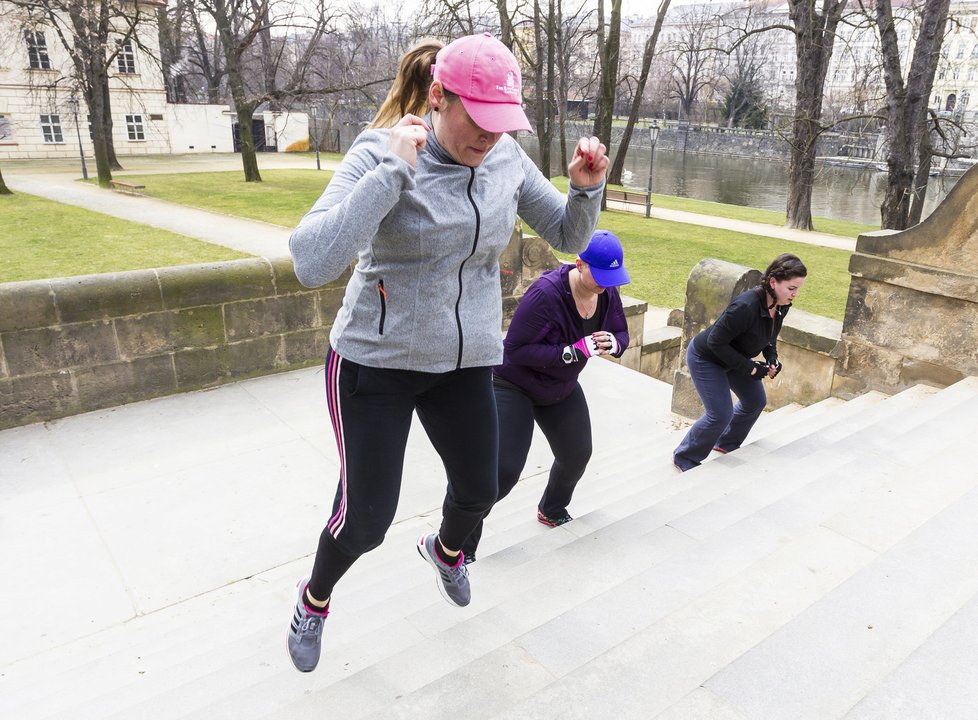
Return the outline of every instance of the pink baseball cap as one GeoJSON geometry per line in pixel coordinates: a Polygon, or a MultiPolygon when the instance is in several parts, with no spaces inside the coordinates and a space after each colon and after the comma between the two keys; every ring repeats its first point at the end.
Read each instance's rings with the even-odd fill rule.
{"type": "Polygon", "coordinates": [[[461,37],[447,45],[437,53],[433,71],[434,80],[440,81],[444,88],[459,96],[471,119],[482,129],[492,133],[519,130],[532,131],[532,127],[522,107],[522,83],[519,65],[509,49],[489,33],[461,37]]]}

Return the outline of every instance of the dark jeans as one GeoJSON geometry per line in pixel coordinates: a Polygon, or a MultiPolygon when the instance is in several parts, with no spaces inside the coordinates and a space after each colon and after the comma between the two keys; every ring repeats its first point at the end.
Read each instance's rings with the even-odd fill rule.
{"type": "Polygon", "coordinates": [[[496,498],[497,478],[498,430],[490,367],[468,368],[445,373],[430,373],[367,367],[342,358],[330,348],[326,360],[326,397],[340,459],[340,478],[333,506],[333,512],[321,536],[309,590],[318,600],[328,597],[335,583],[358,556],[380,545],[396,513],[402,475],[405,449],[414,411],[444,464],[448,482],[439,537],[447,549],[458,550],[496,498]]]}
{"type": "MultiPolygon", "coordinates": [[[[534,420],[538,424],[548,441],[554,456],[547,485],[537,508],[547,517],[558,517],[564,514],[571,500],[576,485],[584,473],[592,452],[591,428],[588,408],[582,387],[578,383],[569,395],[555,404],[537,405],[528,395],[514,388],[498,386],[494,387],[499,423],[498,500],[506,496],[515,487],[524,468],[532,439],[534,420]]],[[[461,548],[468,555],[474,555],[481,537],[483,525],[481,520],[461,548]]]]}
{"type": "Polygon", "coordinates": [[[762,381],[725,368],[700,356],[691,342],[687,352],[687,363],[692,380],[705,408],[705,414],[695,422],[674,452],[674,462],[684,471],[699,465],[716,446],[726,453],[739,448],[766,405],[766,394],[762,381]],[[734,406],[730,396],[732,390],[740,401],[734,406]]]}

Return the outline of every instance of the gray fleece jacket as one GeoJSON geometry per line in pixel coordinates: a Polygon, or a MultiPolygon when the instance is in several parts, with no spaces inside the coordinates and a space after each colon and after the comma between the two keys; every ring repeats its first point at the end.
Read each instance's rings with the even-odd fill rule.
{"type": "Polygon", "coordinates": [[[498,259],[510,240],[518,215],[557,250],[568,253],[581,252],[589,242],[598,218],[603,184],[583,189],[572,186],[566,199],[548,182],[511,136],[504,135],[477,169],[457,164],[430,132],[415,169],[388,150],[389,130],[366,130],[354,143],[326,190],[290,236],[290,247],[298,280],[307,287],[318,287],[338,277],[356,259],[357,263],[330,334],[330,344],[341,356],[367,366],[443,373],[457,368],[498,365],[502,360],[501,326],[502,318],[498,259]]]}

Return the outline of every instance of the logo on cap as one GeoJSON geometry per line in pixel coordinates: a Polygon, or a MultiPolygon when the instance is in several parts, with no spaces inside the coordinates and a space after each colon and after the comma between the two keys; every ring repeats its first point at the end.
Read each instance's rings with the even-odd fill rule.
{"type": "Polygon", "coordinates": [[[506,73],[505,85],[496,85],[496,89],[508,95],[519,95],[519,89],[515,81],[515,74],[511,71],[506,73]]]}

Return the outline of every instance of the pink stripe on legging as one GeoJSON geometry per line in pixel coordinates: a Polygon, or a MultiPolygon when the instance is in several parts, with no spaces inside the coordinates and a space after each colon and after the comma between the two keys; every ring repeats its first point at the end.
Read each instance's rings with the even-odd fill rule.
{"type": "Polygon", "coordinates": [[[326,373],[326,401],[332,423],[338,451],[340,466],[341,499],[337,510],[327,523],[327,529],[333,537],[337,538],[345,524],[347,504],[346,466],[345,457],[345,439],[344,439],[339,387],[339,377],[343,358],[334,352],[330,353],[326,373]]]}

